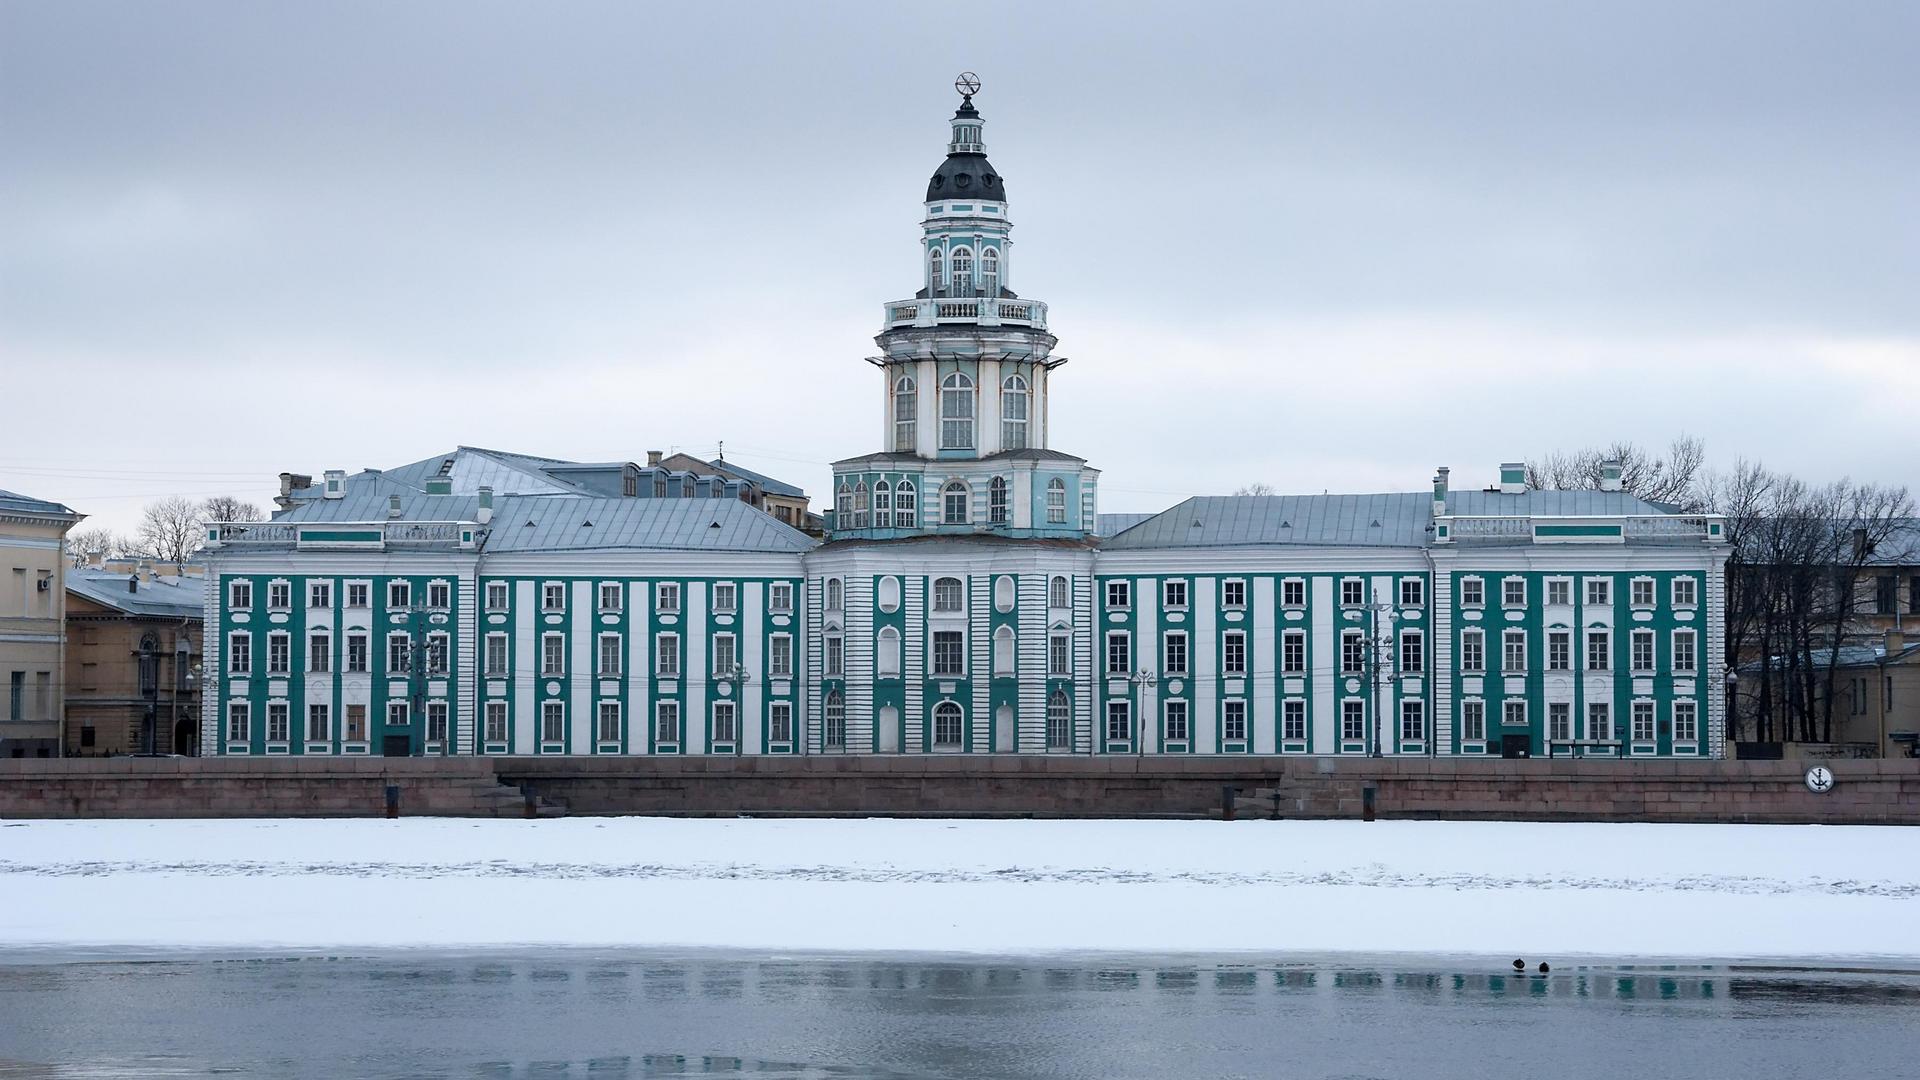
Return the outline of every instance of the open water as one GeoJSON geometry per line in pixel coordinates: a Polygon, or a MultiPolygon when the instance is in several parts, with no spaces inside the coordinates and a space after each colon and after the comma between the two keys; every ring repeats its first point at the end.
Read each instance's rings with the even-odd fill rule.
{"type": "Polygon", "coordinates": [[[1299,958],[1087,957],[978,960],[545,951],[282,956],[86,957],[0,953],[0,1077],[261,1077],[822,1078],[1362,1078],[1545,1077],[1908,1080],[1920,1076],[1920,971],[1883,967],[1578,962],[1516,977],[1504,957],[1299,958]]]}

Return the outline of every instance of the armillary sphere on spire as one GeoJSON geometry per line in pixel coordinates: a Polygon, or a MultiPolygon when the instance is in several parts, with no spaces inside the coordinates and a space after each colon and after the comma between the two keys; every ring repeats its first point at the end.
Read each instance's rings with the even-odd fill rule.
{"type": "Polygon", "coordinates": [[[981,86],[980,80],[975,73],[969,71],[960,73],[954,83],[955,89],[968,101],[980,90],[981,86]]]}

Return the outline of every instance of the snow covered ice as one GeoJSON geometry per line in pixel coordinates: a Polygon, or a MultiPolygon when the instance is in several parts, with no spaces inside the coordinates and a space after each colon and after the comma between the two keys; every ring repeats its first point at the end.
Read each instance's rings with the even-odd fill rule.
{"type": "Polygon", "coordinates": [[[1000,821],[575,818],[527,822],[464,819],[0,822],[0,946],[184,948],[492,947],[499,946],[714,947],[827,952],[1459,952],[1527,956],[1920,957],[1920,829],[1874,827],[1414,822],[1000,821]]]}

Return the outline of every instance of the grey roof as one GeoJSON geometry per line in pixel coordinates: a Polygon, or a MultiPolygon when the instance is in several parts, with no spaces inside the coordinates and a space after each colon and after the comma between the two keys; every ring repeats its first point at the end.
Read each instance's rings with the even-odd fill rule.
{"type": "Polygon", "coordinates": [[[84,517],[63,504],[35,498],[7,490],[0,490],[0,513],[70,516],[77,520],[84,517]]]}
{"type": "Polygon", "coordinates": [[[1079,463],[1084,463],[1086,459],[1064,452],[1043,448],[1024,448],[1020,449],[1005,450],[981,456],[981,461],[1009,460],[1065,461],[1079,463]]]}
{"type": "Polygon", "coordinates": [[[1504,494],[1497,491],[1471,490],[1453,490],[1448,493],[1447,510],[1449,514],[1464,516],[1569,516],[1658,515],[1672,513],[1671,509],[1655,505],[1628,493],[1591,490],[1530,490],[1517,494],[1504,494]]]}
{"type": "Polygon", "coordinates": [[[1875,547],[1868,560],[1871,565],[1892,566],[1907,566],[1920,565],[1920,520],[1906,519],[1895,524],[1886,537],[1875,547]]]}
{"type": "Polygon", "coordinates": [[[69,568],[64,581],[67,592],[126,613],[145,616],[202,619],[205,581],[200,577],[163,576],[139,583],[135,591],[128,591],[128,581],[136,575],[89,567],[69,568]]]}
{"type": "Polygon", "coordinates": [[[1007,197],[1004,185],[1004,179],[990,163],[984,153],[956,152],[950,153],[930,178],[926,193],[926,201],[957,199],[976,199],[988,201],[1005,201],[1007,197]]]}
{"type": "Polygon", "coordinates": [[[576,466],[580,464],[557,459],[459,445],[452,451],[388,470],[384,474],[388,479],[423,488],[428,479],[441,475],[450,459],[453,465],[445,474],[452,482],[453,491],[472,494],[481,486],[490,486],[499,494],[587,494],[589,489],[552,475],[548,470],[555,467],[576,466]]]}
{"type": "Polygon", "coordinates": [[[401,519],[416,521],[473,521],[478,511],[478,497],[473,495],[428,495],[421,492],[395,487],[390,489],[350,484],[343,498],[308,500],[275,516],[273,523],[320,522],[367,522],[387,519],[391,495],[400,495],[401,519]]]}
{"type": "Polygon", "coordinates": [[[1427,540],[1426,528],[1431,519],[1430,493],[1402,494],[1293,496],[1196,496],[1101,543],[1104,550],[1289,544],[1378,547],[1423,547],[1427,540]]]}
{"type": "Polygon", "coordinates": [[[737,464],[719,458],[709,463],[716,468],[753,482],[766,492],[772,494],[791,497],[804,497],[804,490],[795,486],[742,467],[737,464]]]}
{"type": "MultiPolygon", "coordinates": [[[[1874,644],[1842,645],[1839,650],[1838,669],[1873,667],[1889,659],[1884,643],[1874,644]]],[[[1828,649],[1813,649],[1808,652],[1807,661],[1817,670],[1823,670],[1828,666],[1833,651],[1828,649]]],[[[1901,662],[1920,654],[1920,640],[1907,645],[1890,658],[1895,662],[1901,662]]],[[[1742,673],[1758,673],[1762,667],[1759,660],[1742,663],[1737,670],[1742,673]]],[[[1784,670],[1787,662],[1785,656],[1774,656],[1772,663],[1774,672],[1784,670]]]]}
{"type": "Polygon", "coordinates": [[[811,548],[816,541],[764,512],[735,499],[547,499],[537,498],[508,498],[499,502],[484,548],[489,553],[635,549],[776,552],[799,552],[811,548]]]}
{"type": "Polygon", "coordinates": [[[1156,513],[1097,513],[1094,534],[1101,537],[1110,537],[1154,517],[1156,513]]]}

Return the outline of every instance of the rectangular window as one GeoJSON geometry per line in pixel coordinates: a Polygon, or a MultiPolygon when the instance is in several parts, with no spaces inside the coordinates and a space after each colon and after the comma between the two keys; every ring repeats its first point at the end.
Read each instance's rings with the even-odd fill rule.
{"type": "Polygon", "coordinates": [[[1425,719],[1425,702],[1420,700],[1406,700],[1401,702],[1400,714],[1401,720],[1400,735],[1401,741],[1420,741],[1426,738],[1425,719]]]}
{"type": "Polygon", "coordinates": [[[559,676],[565,674],[566,667],[565,662],[566,639],[563,633],[546,633],[542,639],[542,660],[541,671],[543,676],[559,676]]]}
{"type": "Polygon", "coordinates": [[[346,645],[346,671],[350,673],[366,673],[369,669],[369,637],[363,633],[347,634],[346,645]]]}
{"type": "Polygon", "coordinates": [[[1526,603],[1526,581],[1522,578],[1509,578],[1503,580],[1503,607],[1524,607],[1526,603]]]}
{"type": "Polygon", "coordinates": [[[1419,607],[1424,605],[1424,583],[1423,579],[1402,579],[1399,584],[1400,594],[1400,605],[1404,607],[1419,607]]]}
{"type": "Polygon", "coordinates": [[[563,743],[565,739],[565,709],[563,701],[550,700],[542,703],[541,740],[546,743],[563,743]]]}
{"type": "Polygon", "coordinates": [[[711,642],[712,662],[712,670],[717,677],[728,677],[737,673],[738,665],[737,638],[731,634],[715,634],[711,642]]]}
{"type": "Polygon", "coordinates": [[[275,632],[268,635],[269,652],[267,669],[269,674],[287,674],[290,669],[290,637],[287,633],[275,632]]]}
{"type": "Polygon", "coordinates": [[[1587,713],[1587,728],[1586,739],[1603,742],[1612,741],[1613,737],[1609,702],[1589,702],[1587,713]]]}
{"type": "Polygon", "coordinates": [[[1526,706],[1524,700],[1505,700],[1503,704],[1503,727],[1523,727],[1527,725],[1526,706]]]}
{"type": "Polygon", "coordinates": [[[1633,607],[1651,607],[1655,605],[1655,583],[1650,579],[1633,579],[1630,584],[1630,602],[1633,607]]]}
{"type": "Polygon", "coordinates": [[[943,577],[935,580],[933,594],[933,611],[938,612],[956,613],[964,611],[964,587],[959,578],[943,577]]]}
{"type": "Polygon", "coordinates": [[[285,702],[269,702],[267,706],[267,727],[266,740],[271,743],[284,743],[289,741],[289,705],[285,702]]]}
{"type": "Polygon", "coordinates": [[[1548,657],[1548,669],[1556,671],[1570,670],[1571,666],[1570,652],[1571,648],[1571,635],[1569,631],[1553,630],[1547,633],[1548,657]]]}
{"type": "Polygon", "coordinates": [[[1696,703],[1689,701],[1674,701],[1673,706],[1673,737],[1676,742],[1696,742],[1698,737],[1697,710],[1696,703]]]}
{"type": "Polygon", "coordinates": [[[228,710],[227,739],[232,742],[244,742],[250,739],[250,707],[248,702],[237,701],[229,703],[228,710]]]}
{"type": "Polygon", "coordinates": [[[1306,709],[1304,700],[1291,699],[1283,702],[1282,709],[1282,739],[1289,741],[1304,741],[1306,737],[1306,709]]]}
{"type": "Polygon", "coordinates": [[[1555,578],[1545,581],[1546,595],[1546,604],[1551,605],[1571,605],[1571,580],[1555,578]]]}
{"type": "Polygon", "coordinates": [[[596,734],[596,740],[601,743],[618,742],[621,737],[620,704],[616,701],[603,701],[598,704],[598,718],[596,734]]]}
{"type": "Polygon", "coordinates": [[[347,591],[347,606],[357,608],[366,608],[370,606],[370,584],[366,582],[349,582],[346,587],[347,591]]]}
{"type": "Polygon", "coordinates": [[[1306,634],[1302,631],[1286,631],[1283,635],[1281,660],[1283,674],[1304,674],[1306,670],[1306,634]]]}
{"type": "Polygon", "coordinates": [[[288,610],[291,606],[291,587],[290,583],[283,581],[270,582],[268,591],[269,601],[268,607],[275,610],[288,610]]]}
{"type": "Polygon", "coordinates": [[[1366,734],[1365,723],[1365,703],[1358,700],[1344,700],[1342,704],[1341,736],[1343,741],[1351,742],[1363,740],[1366,734]]]}
{"type": "Polygon", "coordinates": [[[495,633],[487,636],[485,644],[485,675],[497,677],[505,676],[508,671],[508,635],[495,633]]]}
{"type": "Polygon", "coordinates": [[[1106,585],[1106,606],[1110,609],[1124,609],[1130,606],[1130,583],[1126,581],[1108,581],[1106,585]]]}
{"type": "Polygon", "coordinates": [[[1066,693],[1056,690],[1050,698],[1047,710],[1046,728],[1047,748],[1051,750],[1065,750],[1071,747],[1071,705],[1066,693]]]}
{"type": "Polygon", "coordinates": [[[1245,606],[1245,581],[1235,579],[1223,581],[1222,586],[1222,606],[1230,608],[1240,608],[1245,606]]]}
{"type": "Polygon", "coordinates": [[[326,742],[331,738],[330,706],[323,703],[316,703],[308,705],[306,740],[310,742],[326,742]]]}
{"type": "Polygon", "coordinates": [[[1244,674],[1246,669],[1246,648],[1244,631],[1229,631],[1222,636],[1222,670],[1224,674],[1231,675],[1244,674]]]}
{"type": "Polygon", "coordinates": [[[738,586],[730,582],[722,582],[713,584],[713,610],[717,613],[734,613],[737,609],[737,596],[738,586]]]}
{"type": "Polygon", "coordinates": [[[621,611],[623,604],[623,589],[619,583],[603,583],[598,586],[599,600],[599,610],[608,612],[621,611]]]}
{"type": "Polygon", "coordinates": [[[1649,630],[1634,630],[1631,635],[1630,650],[1631,648],[1630,662],[1632,671],[1638,673],[1651,672],[1655,670],[1655,649],[1653,632],[1649,630]]]}
{"type": "Polygon", "coordinates": [[[426,741],[432,743],[444,743],[448,737],[448,703],[443,700],[433,700],[426,703],[426,741]]]}
{"type": "Polygon", "coordinates": [[[387,725],[389,729],[398,729],[403,730],[410,727],[410,711],[407,702],[398,701],[389,703],[387,707],[387,725]]]}
{"type": "Polygon", "coordinates": [[[367,740],[367,717],[365,704],[348,704],[345,709],[345,741],[363,743],[367,740]]]}
{"type": "Polygon", "coordinates": [[[1408,630],[1402,632],[1400,644],[1400,669],[1403,674],[1416,674],[1424,672],[1424,634],[1419,631],[1408,630]]]}
{"type": "Polygon", "coordinates": [[[542,586],[542,610],[548,612],[559,612],[564,611],[566,604],[566,586],[561,583],[547,583],[542,586]]]}
{"type": "Polygon", "coordinates": [[[1696,602],[1696,579],[1689,577],[1678,577],[1672,580],[1672,602],[1675,607],[1695,606],[1696,602]]]}
{"type": "Polygon", "coordinates": [[[407,635],[403,633],[389,636],[388,641],[387,671],[391,674],[399,674],[411,672],[411,652],[410,641],[407,635]]]}
{"type": "Polygon", "coordinates": [[[1348,578],[1341,581],[1341,602],[1343,606],[1360,606],[1366,602],[1364,581],[1360,579],[1348,578]]]}
{"type": "Polygon", "coordinates": [[[506,582],[489,582],[486,586],[486,608],[490,611],[505,611],[509,605],[509,588],[506,582]]]}
{"type": "Polygon", "coordinates": [[[792,671],[792,636],[784,634],[771,635],[768,641],[768,659],[767,664],[769,676],[779,678],[791,677],[792,671]]]}
{"type": "Polygon", "coordinates": [[[1223,703],[1222,734],[1224,740],[1231,742],[1244,742],[1247,738],[1247,724],[1246,701],[1231,698],[1223,703]]]}
{"type": "Polygon", "coordinates": [[[1460,651],[1460,667],[1463,672],[1483,672],[1485,668],[1485,650],[1484,631],[1475,629],[1462,631],[1460,651]]]}
{"type": "Polygon", "coordinates": [[[1130,703],[1123,701],[1109,701],[1107,707],[1106,738],[1108,742],[1123,742],[1129,739],[1131,734],[1130,711],[1130,703]]]}
{"type": "Polygon", "coordinates": [[[771,612],[778,613],[785,613],[792,611],[792,601],[793,591],[791,583],[785,582],[775,582],[768,585],[768,607],[771,612]]]}
{"type": "Polygon", "coordinates": [[[1509,673],[1524,672],[1526,668],[1526,637],[1524,631],[1510,630],[1503,633],[1503,672],[1509,673]]]}
{"type": "Polygon", "coordinates": [[[679,637],[675,634],[661,634],[656,637],[655,649],[656,659],[656,675],[663,678],[674,678],[680,674],[680,662],[679,637]]]}
{"type": "Polygon", "coordinates": [[[1691,630],[1675,630],[1672,639],[1672,670],[1677,673],[1694,673],[1697,669],[1696,634],[1691,630]]]}
{"type": "Polygon", "coordinates": [[[331,638],[324,635],[317,635],[309,639],[309,661],[307,667],[308,673],[327,673],[331,671],[332,657],[331,638]]]}
{"type": "Polygon", "coordinates": [[[784,700],[769,703],[768,710],[768,739],[771,744],[788,744],[793,740],[792,719],[792,705],[784,700]]]}
{"type": "Polygon", "coordinates": [[[617,677],[621,674],[622,668],[623,640],[620,635],[613,633],[604,633],[598,637],[598,662],[597,673],[604,677],[617,677]]]}
{"type": "Polygon", "coordinates": [[[1170,742],[1185,742],[1190,738],[1188,704],[1184,699],[1169,699],[1164,704],[1164,739],[1170,742]]]}
{"type": "Polygon", "coordinates": [[[1284,607],[1293,608],[1300,608],[1305,606],[1305,582],[1301,579],[1287,579],[1282,582],[1282,603],[1284,607]]]}
{"type": "Polygon", "coordinates": [[[1131,673],[1132,668],[1129,636],[1124,632],[1115,631],[1108,634],[1106,644],[1107,661],[1106,669],[1109,675],[1126,675],[1131,673]]]}
{"type": "Polygon", "coordinates": [[[1590,578],[1585,581],[1586,591],[1586,605],[1591,606],[1608,606],[1611,602],[1611,580],[1604,578],[1590,578]]]}
{"type": "Polygon", "coordinates": [[[410,583],[406,581],[393,581],[388,583],[388,597],[387,606],[391,609],[405,608],[411,605],[411,596],[410,583]]]}
{"type": "Polygon", "coordinates": [[[1549,702],[1547,707],[1548,711],[1548,739],[1555,741],[1568,741],[1572,739],[1571,702],[1549,702]]]}
{"type": "Polygon", "coordinates": [[[1589,631],[1587,642],[1587,669],[1593,671],[1604,671],[1610,669],[1610,637],[1607,631],[1589,631]]]}
{"type": "Polygon", "coordinates": [[[656,704],[655,729],[655,740],[657,744],[671,745],[678,744],[680,740],[680,704],[675,701],[661,701],[656,704]]]}
{"type": "Polygon", "coordinates": [[[965,674],[964,635],[961,631],[936,631],[932,634],[934,670],[935,676],[957,676],[965,674]]]}
{"type": "Polygon", "coordinates": [[[251,674],[251,637],[245,633],[237,633],[230,636],[228,644],[228,658],[227,669],[230,674],[251,674]]]}
{"type": "Polygon", "coordinates": [[[447,634],[438,632],[427,635],[426,671],[430,675],[443,675],[448,672],[449,658],[449,639],[447,634]]]}
{"type": "Polygon", "coordinates": [[[451,588],[449,582],[439,581],[433,581],[428,584],[428,606],[433,609],[440,610],[447,610],[451,605],[451,588]]]}
{"type": "Polygon", "coordinates": [[[1468,699],[1461,702],[1461,737],[1463,741],[1486,741],[1485,713],[1485,702],[1477,699],[1468,699]]]}
{"type": "Polygon", "coordinates": [[[492,743],[503,743],[508,740],[507,703],[503,701],[488,701],[485,707],[485,741],[492,743]]]}
{"type": "Polygon", "coordinates": [[[1163,606],[1167,608],[1184,608],[1188,606],[1188,583],[1183,580],[1170,580],[1163,583],[1163,606]]]}
{"type": "Polygon", "coordinates": [[[1655,722],[1655,704],[1650,701],[1634,701],[1632,705],[1631,719],[1632,725],[1632,737],[1634,742],[1652,742],[1656,739],[1655,722]]]}
{"type": "Polygon", "coordinates": [[[1049,653],[1048,672],[1049,676],[1064,677],[1071,675],[1070,648],[1070,639],[1068,634],[1052,634],[1049,639],[1049,653]]]}
{"type": "Polygon", "coordinates": [[[234,580],[229,582],[228,589],[228,603],[230,608],[246,609],[251,607],[251,582],[244,580],[234,580]]]}
{"type": "Polygon", "coordinates": [[[829,635],[824,638],[824,676],[829,677],[842,677],[844,670],[844,649],[843,638],[838,635],[829,635]]]}
{"type": "Polygon", "coordinates": [[[656,609],[660,612],[666,614],[678,613],[680,609],[681,591],[680,583],[675,582],[663,582],[657,584],[655,588],[656,609]]]}
{"type": "Polygon", "coordinates": [[[331,582],[310,582],[308,585],[309,595],[308,607],[313,608],[327,608],[331,606],[331,582]]]}
{"type": "Polygon", "coordinates": [[[1342,634],[1342,660],[1341,669],[1343,674],[1363,674],[1366,668],[1367,648],[1364,636],[1357,631],[1342,634]]]}
{"type": "Polygon", "coordinates": [[[1460,599],[1462,607],[1484,607],[1484,580],[1477,577],[1468,577],[1461,580],[1461,588],[1460,599]]]}
{"type": "Polygon", "coordinates": [[[1170,632],[1165,636],[1163,658],[1163,672],[1168,675],[1184,675],[1187,671],[1188,649],[1187,635],[1183,632],[1170,632]]]}

